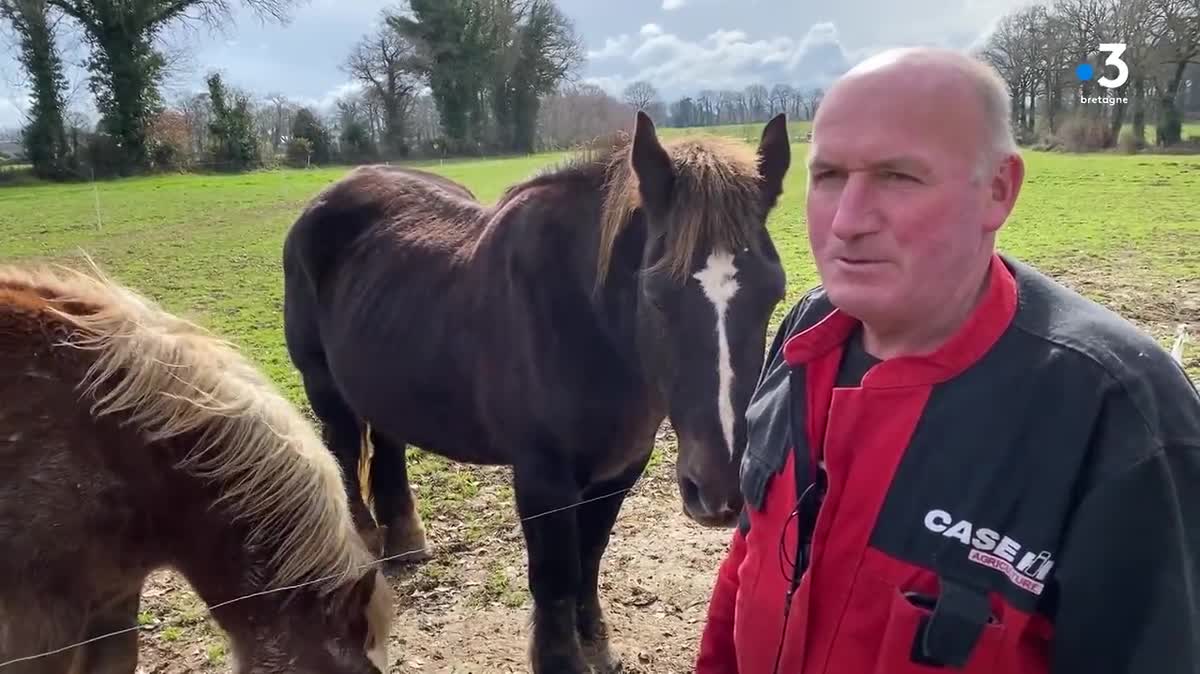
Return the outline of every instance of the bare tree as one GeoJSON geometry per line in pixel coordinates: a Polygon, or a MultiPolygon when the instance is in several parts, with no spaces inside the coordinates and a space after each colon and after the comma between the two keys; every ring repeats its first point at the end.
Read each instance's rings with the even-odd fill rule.
{"type": "Polygon", "coordinates": [[[178,107],[184,115],[187,126],[191,132],[191,141],[190,154],[197,155],[203,152],[209,145],[209,126],[212,119],[212,111],[208,93],[201,93],[187,97],[179,103],[178,107]]]}
{"type": "Polygon", "coordinates": [[[744,91],[747,117],[744,121],[749,122],[765,121],[766,107],[768,103],[769,93],[767,88],[761,84],[753,84],[746,87],[744,91]]]}
{"type": "Polygon", "coordinates": [[[400,34],[385,22],[376,32],[366,36],[351,51],[343,67],[346,72],[360,82],[373,93],[383,110],[383,145],[386,153],[403,156],[408,152],[405,136],[405,122],[415,94],[424,80],[416,60],[416,49],[412,42],[400,34]]]}
{"type": "Polygon", "coordinates": [[[799,119],[804,118],[811,119],[811,115],[808,114],[808,108],[806,104],[806,95],[804,90],[799,87],[790,87],[789,102],[791,113],[795,119],[799,119]]]}
{"type": "Polygon", "coordinates": [[[283,143],[283,139],[288,133],[291,123],[291,111],[294,107],[284,94],[273,92],[266,95],[264,109],[271,118],[268,134],[273,152],[278,152],[283,143]]]}
{"type": "Polygon", "coordinates": [[[1177,99],[1184,73],[1190,63],[1200,63],[1200,0],[1150,0],[1152,20],[1149,33],[1156,42],[1163,57],[1163,62],[1170,65],[1171,69],[1165,78],[1165,84],[1159,91],[1159,119],[1156,130],[1158,145],[1173,145],[1182,139],[1182,118],[1177,99]]]}
{"type": "Polygon", "coordinates": [[[824,90],[819,87],[814,87],[805,91],[804,100],[804,105],[809,118],[814,119],[824,95],[824,90]]]}
{"type": "Polygon", "coordinates": [[[775,84],[772,88],[769,95],[769,115],[773,115],[777,112],[788,112],[788,105],[792,92],[792,87],[787,84],[775,84]]]}
{"type": "Polygon", "coordinates": [[[541,150],[561,150],[592,142],[599,138],[620,130],[631,131],[635,108],[629,104],[623,103],[594,85],[568,84],[560,87],[559,91],[544,98],[540,111],[538,127],[540,131],[539,146],[541,150]]]}
{"type": "MultiPolygon", "coordinates": [[[[1146,100],[1146,86],[1148,81],[1153,81],[1155,55],[1160,49],[1157,38],[1152,36],[1154,17],[1150,0],[1110,0],[1109,10],[1114,17],[1111,41],[1123,40],[1128,47],[1122,57],[1129,65],[1129,80],[1122,88],[1122,93],[1132,88],[1133,96],[1131,103],[1133,143],[1138,148],[1145,146],[1146,100]]],[[[1112,134],[1117,138],[1124,119],[1125,106],[1121,104],[1112,121],[1112,134]]],[[[1101,40],[1099,33],[1095,37],[1095,44],[1111,39],[1101,40]]],[[[1070,16],[1064,18],[1069,22],[1070,16]]]]}
{"type": "Polygon", "coordinates": [[[711,125],[716,123],[718,116],[719,95],[716,91],[709,89],[705,89],[700,92],[696,100],[701,111],[702,125],[711,125]]]}
{"type": "Polygon", "coordinates": [[[625,102],[636,109],[643,110],[651,106],[651,104],[657,101],[659,97],[657,90],[648,82],[639,80],[632,83],[625,88],[623,92],[623,98],[625,102]]]}

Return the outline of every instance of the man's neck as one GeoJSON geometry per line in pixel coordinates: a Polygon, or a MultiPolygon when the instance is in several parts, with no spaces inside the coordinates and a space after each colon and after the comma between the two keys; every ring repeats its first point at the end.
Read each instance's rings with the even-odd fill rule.
{"type": "Polygon", "coordinates": [[[972,275],[972,282],[960,285],[961,290],[947,302],[942,305],[942,311],[924,316],[912,323],[882,326],[864,322],[863,329],[863,346],[869,354],[883,360],[905,356],[922,356],[936,351],[958,331],[982,300],[987,290],[990,279],[990,263],[982,265],[982,270],[972,275]]]}

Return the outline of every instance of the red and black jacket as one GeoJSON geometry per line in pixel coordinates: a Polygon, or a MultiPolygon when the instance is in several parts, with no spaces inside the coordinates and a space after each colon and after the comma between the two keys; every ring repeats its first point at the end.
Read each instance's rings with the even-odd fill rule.
{"type": "Polygon", "coordinates": [[[890,359],[871,368],[858,387],[834,388],[843,345],[857,322],[834,308],[818,286],[791,310],[774,340],[747,415],[749,438],[740,474],[747,506],[716,580],[695,674],[907,674],[959,671],[975,674],[1167,674],[1200,672],[1200,396],[1177,363],[1154,341],[1114,314],[1017,261],[996,255],[985,300],[951,341],[930,356],[890,359]],[[812,546],[797,545],[797,522],[812,546]]]}

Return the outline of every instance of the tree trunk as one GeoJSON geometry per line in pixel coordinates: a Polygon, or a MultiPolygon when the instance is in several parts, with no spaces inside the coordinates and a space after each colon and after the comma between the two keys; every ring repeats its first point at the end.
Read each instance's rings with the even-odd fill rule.
{"type": "Polygon", "coordinates": [[[1176,101],[1178,89],[1188,62],[1183,61],[1176,63],[1175,71],[1160,99],[1160,116],[1157,131],[1157,141],[1160,146],[1171,146],[1179,143],[1182,138],[1182,117],[1176,101]]]}
{"type": "Polygon", "coordinates": [[[150,120],[157,111],[157,77],[162,65],[161,59],[141,36],[131,36],[121,27],[107,25],[108,30],[99,39],[100,67],[93,69],[93,89],[97,94],[97,102],[103,116],[102,123],[116,144],[115,168],[123,176],[149,165],[147,134],[150,120]]]}
{"type": "Polygon", "coordinates": [[[1146,101],[1145,92],[1145,81],[1141,78],[1137,78],[1134,83],[1134,93],[1132,121],[1132,127],[1133,135],[1137,148],[1140,149],[1144,147],[1146,143],[1145,136],[1145,105],[1146,101]]]}

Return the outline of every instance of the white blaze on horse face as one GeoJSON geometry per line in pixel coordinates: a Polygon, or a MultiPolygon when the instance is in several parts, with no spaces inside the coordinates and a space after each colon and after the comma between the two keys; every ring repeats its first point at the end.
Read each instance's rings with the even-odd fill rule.
{"type": "Polygon", "coordinates": [[[714,306],[716,314],[716,327],[718,346],[718,392],[717,401],[719,418],[728,450],[732,457],[734,449],[734,413],[731,399],[733,379],[733,373],[726,329],[726,316],[728,308],[740,286],[735,279],[737,271],[732,253],[714,251],[708,256],[706,266],[693,275],[699,282],[706,297],[714,306]]]}

